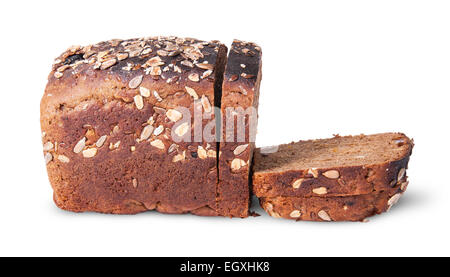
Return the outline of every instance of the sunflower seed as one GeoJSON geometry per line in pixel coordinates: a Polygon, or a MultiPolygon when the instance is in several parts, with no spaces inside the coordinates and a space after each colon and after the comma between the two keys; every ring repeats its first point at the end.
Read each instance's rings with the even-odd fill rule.
{"type": "Polygon", "coordinates": [[[185,122],[181,124],[175,129],[175,134],[176,134],[180,137],[184,136],[188,131],[190,127],[189,128],[189,123],[187,122],[185,122]]]}
{"type": "Polygon", "coordinates": [[[197,63],[196,66],[202,69],[209,70],[213,70],[214,68],[214,64],[202,63],[197,63]]]}
{"type": "Polygon", "coordinates": [[[168,149],[168,154],[172,153],[174,151],[178,148],[178,145],[176,144],[171,144],[168,149]]]}
{"type": "MultiPolygon", "coordinates": [[[[217,152],[211,149],[210,148],[207,152],[208,157],[211,157],[216,158],[217,154],[215,153],[217,152]]],[[[220,152],[219,153],[220,155],[220,152]]]]}
{"type": "Polygon", "coordinates": [[[88,158],[94,157],[96,155],[97,151],[97,149],[95,148],[89,148],[85,150],[83,150],[82,155],[83,153],[83,157],[88,158]]]}
{"type": "Polygon", "coordinates": [[[212,110],[211,105],[207,96],[203,95],[202,94],[201,101],[202,105],[206,113],[210,113],[212,110]]]}
{"type": "Polygon", "coordinates": [[[198,157],[202,159],[206,159],[208,157],[207,152],[202,146],[198,146],[198,150],[197,151],[198,157]]]}
{"type": "Polygon", "coordinates": [[[57,159],[62,162],[65,163],[71,162],[70,161],[70,160],[67,156],[63,155],[58,155],[57,159]]]}
{"type": "Polygon", "coordinates": [[[54,77],[59,79],[60,78],[63,76],[63,73],[59,72],[55,72],[54,75],[54,77]]]}
{"type": "Polygon", "coordinates": [[[400,193],[398,193],[394,195],[388,200],[387,205],[388,203],[388,210],[394,205],[398,202],[402,194],[400,193]]]}
{"type": "Polygon", "coordinates": [[[157,139],[153,141],[150,144],[155,147],[159,149],[163,150],[165,149],[165,145],[164,144],[161,140],[157,139]]]}
{"type": "Polygon", "coordinates": [[[52,150],[54,146],[52,142],[48,141],[50,142],[46,142],[43,146],[43,150],[45,151],[49,151],[52,150]]]}
{"type": "Polygon", "coordinates": [[[100,148],[100,146],[101,148],[106,140],[107,136],[105,135],[101,136],[96,142],[95,145],[100,148]]]}
{"type": "Polygon", "coordinates": [[[148,47],[147,48],[143,48],[145,49],[141,52],[141,55],[146,55],[152,52],[153,51],[152,48],[148,47]]]}
{"type": "Polygon", "coordinates": [[[187,151],[183,151],[183,153],[175,155],[172,160],[172,162],[176,162],[180,161],[185,160],[185,152],[187,151]]]}
{"type": "Polygon", "coordinates": [[[203,79],[210,76],[211,75],[213,71],[211,70],[207,70],[204,72],[203,73],[201,77],[201,79],[203,79]]]}
{"type": "Polygon", "coordinates": [[[297,218],[301,216],[301,212],[298,210],[294,210],[290,213],[290,217],[295,218],[297,218]]]}
{"type": "Polygon", "coordinates": [[[133,89],[138,87],[141,83],[143,79],[143,75],[138,75],[140,76],[137,76],[130,80],[128,84],[129,88],[133,89]]]}
{"type": "Polygon", "coordinates": [[[66,64],[67,65],[59,66],[61,67],[57,68],[57,72],[63,72],[67,69],[71,67],[70,66],[66,64]]]}
{"type": "Polygon", "coordinates": [[[311,191],[314,193],[320,195],[327,194],[327,188],[325,187],[318,187],[320,188],[316,188],[311,191]]]}
{"type": "Polygon", "coordinates": [[[118,53],[116,56],[119,61],[121,61],[127,58],[128,58],[129,54],[125,52],[126,53],[118,53]]]}
{"type": "Polygon", "coordinates": [[[327,221],[331,221],[331,219],[327,212],[323,211],[325,210],[320,210],[318,213],[318,215],[322,220],[327,221]]]}
{"type": "Polygon", "coordinates": [[[156,129],[155,128],[153,134],[156,136],[160,135],[164,130],[164,126],[163,125],[159,125],[156,129]]]}
{"type": "Polygon", "coordinates": [[[335,179],[339,178],[340,174],[339,175],[339,171],[335,170],[329,170],[321,174],[324,175],[326,177],[330,179],[335,179]]]}
{"type": "Polygon", "coordinates": [[[140,136],[140,141],[142,141],[148,139],[152,133],[154,129],[155,128],[151,125],[146,125],[143,129],[140,136]]]}
{"type": "Polygon", "coordinates": [[[244,145],[240,145],[235,148],[233,152],[235,156],[237,156],[244,152],[247,149],[248,145],[249,144],[242,144],[244,145]]]}
{"type": "Polygon", "coordinates": [[[182,113],[174,109],[169,109],[166,113],[166,115],[171,121],[176,122],[182,118],[182,113]]]}
{"type": "Polygon", "coordinates": [[[150,75],[154,76],[158,76],[161,75],[162,71],[160,67],[161,66],[152,66],[150,69],[150,75]]]}
{"type": "Polygon", "coordinates": [[[149,97],[151,93],[149,89],[146,88],[141,86],[142,87],[139,87],[140,94],[144,97],[149,97]]]}
{"type": "Polygon", "coordinates": [[[146,61],[145,66],[149,67],[156,66],[160,66],[164,65],[164,62],[162,62],[161,58],[158,56],[151,58],[150,59],[146,61]]]}
{"type": "Polygon", "coordinates": [[[143,99],[141,95],[137,94],[139,95],[134,96],[134,101],[136,106],[140,111],[144,106],[143,99]]]}
{"type": "Polygon", "coordinates": [[[198,98],[198,96],[195,90],[192,88],[186,86],[185,88],[188,94],[192,96],[194,100],[197,100],[198,98]]]}
{"type": "Polygon", "coordinates": [[[301,178],[296,180],[292,183],[292,187],[295,189],[298,189],[301,185],[304,180],[304,178],[301,178]]]}
{"type": "Polygon", "coordinates": [[[187,60],[184,60],[180,62],[180,64],[185,66],[193,68],[194,66],[195,65],[191,62],[187,60]]]}
{"type": "Polygon", "coordinates": [[[155,98],[156,98],[158,102],[161,102],[163,100],[160,96],[158,92],[156,91],[157,90],[153,91],[153,94],[155,98]]]}
{"type": "Polygon", "coordinates": [[[103,70],[108,68],[116,64],[117,62],[118,61],[114,58],[103,62],[101,65],[100,69],[102,69],[103,70]]]}
{"type": "Polygon", "coordinates": [[[198,74],[197,73],[193,73],[189,75],[188,78],[190,80],[194,82],[199,82],[200,79],[198,74]]]}
{"type": "Polygon", "coordinates": [[[51,160],[52,162],[53,157],[52,154],[47,152],[44,156],[45,162],[47,165],[51,160]]]}
{"type": "Polygon", "coordinates": [[[405,168],[401,168],[399,172],[398,171],[397,182],[399,182],[404,178],[406,171],[406,170],[405,168]]]}
{"type": "Polygon", "coordinates": [[[78,141],[73,150],[73,152],[78,154],[79,153],[84,149],[86,141],[86,137],[84,137],[78,141]]]}
{"type": "Polygon", "coordinates": [[[246,162],[243,160],[238,158],[234,158],[236,159],[233,159],[231,163],[231,167],[232,171],[237,171],[242,167],[246,165],[246,162]]]}
{"type": "Polygon", "coordinates": [[[163,57],[168,55],[168,52],[164,50],[157,50],[157,54],[160,56],[164,56],[163,57]]]}

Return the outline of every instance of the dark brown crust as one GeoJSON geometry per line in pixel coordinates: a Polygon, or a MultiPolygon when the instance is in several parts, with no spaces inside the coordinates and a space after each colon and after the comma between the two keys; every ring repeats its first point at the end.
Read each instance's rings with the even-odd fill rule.
{"type": "Polygon", "coordinates": [[[225,109],[229,107],[241,107],[245,110],[249,107],[253,107],[255,111],[258,109],[259,87],[261,79],[261,50],[256,44],[235,40],[231,47],[225,72],[222,93],[221,107],[222,113],[222,123],[223,137],[226,141],[221,141],[220,145],[219,168],[219,179],[217,195],[218,201],[218,210],[220,214],[232,217],[246,217],[250,215],[249,210],[250,197],[249,182],[250,165],[252,162],[254,143],[250,141],[249,128],[250,123],[248,114],[245,119],[245,140],[241,142],[237,141],[237,128],[234,128],[234,137],[225,138],[226,132],[226,122],[227,118],[225,109]],[[231,162],[237,158],[245,162],[245,165],[236,170],[231,170],[231,162]],[[242,153],[235,155],[234,152],[235,148],[243,145],[248,145],[242,153]]]}
{"type": "MultiPolygon", "coordinates": [[[[379,164],[344,167],[317,168],[317,177],[312,176],[307,170],[292,170],[275,173],[257,171],[253,173],[253,193],[258,197],[275,197],[279,196],[290,197],[322,197],[343,196],[367,194],[374,192],[381,192],[391,188],[399,186],[406,181],[406,173],[399,181],[398,178],[400,170],[406,170],[408,166],[409,158],[412,152],[413,144],[408,138],[409,148],[404,157],[396,161],[386,162],[379,164]],[[339,173],[339,178],[335,179],[329,179],[322,174],[330,170],[337,170],[339,173]],[[321,187],[326,188],[326,193],[318,195],[312,191],[321,187]],[[298,179],[304,179],[299,188],[294,188],[293,183],[298,179]]],[[[259,148],[255,152],[255,165],[262,157],[259,148]]]]}
{"type": "Polygon", "coordinates": [[[309,197],[305,198],[297,197],[264,197],[259,199],[262,207],[273,217],[279,217],[296,220],[315,221],[363,221],[368,217],[387,211],[393,205],[394,205],[403,192],[400,188],[392,188],[382,192],[375,192],[368,194],[349,196],[323,197],[309,197]]]}
{"type": "MultiPolygon", "coordinates": [[[[184,52],[171,56],[162,56],[161,75],[146,74],[143,65],[170,41],[175,42],[175,37],[104,42],[90,47],[96,53],[110,49],[109,55],[114,57],[123,51],[123,45],[137,42],[153,49],[151,53],[123,60],[108,68],[94,69],[95,63],[82,63],[64,70],[62,76],[55,77],[55,71],[66,63],[69,56],[86,54],[87,48],[76,47],[65,52],[54,67],[41,102],[41,124],[44,144],[51,143],[52,147],[43,153],[50,156],[47,167],[50,182],[54,190],[55,202],[60,208],[77,212],[90,211],[109,213],[132,214],[153,209],[167,213],[192,213],[200,215],[217,215],[216,206],[217,166],[215,139],[211,142],[174,142],[171,132],[177,123],[171,121],[165,113],[169,109],[184,107],[192,112],[194,108],[193,97],[186,92],[186,86],[194,89],[199,97],[206,96],[212,106],[214,102],[215,67],[205,79],[200,77],[198,82],[190,80],[188,76],[193,73],[201,76],[206,70],[196,66],[190,67],[181,64],[181,60],[190,60],[184,52]],[[143,98],[143,106],[140,110],[134,102],[134,96],[139,95],[140,86],[152,91],[157,91],[162,100],[152,95],[143,98]],[[93,157],[84,157],[82,153],[73,153],[77,142],[86,136],[86,149],[95,148],[97,152],[93,157]],[[140,141],[144,126],[162,126],[162,132],[140,141]],[[130,87],[129,82],[141,74],[143,78],[141,85],[135,88],[130,87]],[[103,135],[108,136],[102,146],[95,146],[96,141],[103,135]],[[132,71],[122,70],[130,61],[134,64],[132,71]],[[198,154],[201,147],[209,154],[201,158],[198,154]],[[150,144],[158,140],[162,142],[161,149],[150,144]],[[174,162],[175,156],[184,158],[174,162]],[[162,69],[170,64],[168,72],[162,69]],[[177,146],[169,153],[173,143],[177,146]]],[[[218,42],[203,42],[190,39],[180,43],[179,47],[200,47],[201,56],[195,62],[223,66],[227,48],[218,42]]],[[[204,125],[212,121],[214,126],[214,114],[208,119],[203,119],[204,125]]]]}

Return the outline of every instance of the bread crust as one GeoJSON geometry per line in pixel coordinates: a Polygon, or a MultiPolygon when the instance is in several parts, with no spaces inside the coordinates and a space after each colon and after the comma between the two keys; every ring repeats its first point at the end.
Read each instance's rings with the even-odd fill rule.
{"type": "MultiPolygon", "coordinates": [[[[49,179],[54,191],[54,200],[58,207],[75,212],[92,211],[106,213],[131,214],[153,209],[167,213],[191,213],[201,215],[218,215],[216,206],[217,166],[217,146],[215,140],[195,142],[175,141],[172,131],[176,131],[178,121],[168,111],[183,107],[192,112],[199,108],[210,116],[201,119],[203,126],[215,120],[214,109],[207,113],[204,98],[213,107],[215,98],[214,85],[218,75],[222,74],[226,56],[226,47],[218,41],[208,42],[170,37],[151,38],[109,41],[86,47],[72,47],[60,56],[53,67],[41,104],[41,126],[43,133],[43,141],[49,179]]],[[[188,129],[182,131],[193,136],[194,121],[193,117],[188,129]]]]}
{"type": "Polygon", "coordinates": [[[263,197],[259,199],[261,205],[271,216],[300,221],[365,221],[366,218],[389,210],[398,200],[404,191],[399,188],[391,188],[387,190],[379,192],[374,192],[367,194],[347,196],[321,197],[314,196],[312,197],[263,197]]]}
{"type": "MultiPolygon", "coordinates": [[[[220,143],[220,154],[218,163],[219,167],[219,178],[217,194],[218,200],[218,211],[223,215],[231,217],[239,217],[243,218],[249,216],[250,194],[249,184],[250,166],[253,158],[254,142],[251,137],[250,130],[250,115],[246,113],[244,122],[245,138],[239,142],[237,120],[233,118],[234,126],[227,135],[227,128],[233,127],[226,124],[228,117],[233,115],[227,113],[226,108],[241,108],[245,110],[250,107],[255,112],[253,115],[257,121],[257,112],[259,96],[259,88],[262,75],[261,68],[262,67],[261,58],[262,53],[260,47],[253,43],[235,40],[232,45],[229,54],[223,82],[221,103],[222,119],[222,139],[220,143]]],[[[256,128],[257,122],[254,122],[253,128],[256,128]]]]}
{"type": "MultiPolygon", "coordinates": [[[[340,196],[359,195],[385,191],[393,187],[399,187],[407,181],[406,171],[413,146],[412,140],[401,134],[407,146],[400,159],[393,161],[389,161],[377,164],[366,164],[355,166],[344,166],[309,169],[289,170],[281,172],[267,172],[256,169],[253,175],[253,193],[258,197],[275,197],[279,196],[288,197],[327,197],[340,196]],[[335,172],[337,176],[327,177],[327,172],[335,172]]],[[[259,148],[255,153],[255,165],[264,157],[259,148]]]]}

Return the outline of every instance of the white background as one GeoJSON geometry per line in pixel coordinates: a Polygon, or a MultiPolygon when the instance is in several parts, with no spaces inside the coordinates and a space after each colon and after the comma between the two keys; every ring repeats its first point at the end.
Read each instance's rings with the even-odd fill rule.
{"type": "Polygon", "coordinates": [[[91,1],[22,2],[5,0],[0,8],[1,40],[1,67],[0,118],[1,122],[0,233],[0,255],[75,256],[81,255],[170,256],[311,256],[450,255],[449,195],[449,140],[450,48],[450,5],[448,1],[242,1],[110,1],[91,1]],[[43,159],[39,121],[39,103],[53,59],[72,44],[84,45],[113,38],[129,38],[154,35],[171,35],[195,37],[206,40],[217,39],[229,45],[233,38],[257,42],[263,49],[263,79],[261,87],[259,128],[257,142],[258,146],[284,143],[301,139],[329,137],[333,134],[351,134],[399,131],[413,137],[416,143],[409,170],[410,184],[403,198],[389,213],[371,218],[370,223],[322,223],[300,222],[271,218],[255,207],[263,216],[245,219],[207,218],[188,215],[167,215],[150,212],[133,216],[70,213],[58,209],[53,203],[43,159]]]}

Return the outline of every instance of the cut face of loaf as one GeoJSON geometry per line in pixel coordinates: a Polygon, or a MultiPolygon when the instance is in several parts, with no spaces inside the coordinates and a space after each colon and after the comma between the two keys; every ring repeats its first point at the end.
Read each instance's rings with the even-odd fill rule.
{"type": "Polygon", "coordinates": [[[222,118],[221,122],[222,138],[220,145],[220,154],[218,163],[219,169],[219,178],[217,194],[218,202],[218,210],[221,215],[233,217],[247,217],[249,213],[250,192],[249,183],[250,166],[252,162],[257,120],[257,113],[261,75],[261,50],[256,44],[235,40],[231,47],[224,76],[221,103],[222,118]]]}
{"type": "Polygon", "coordinates": [[[336,137],[329,139],[302,141],[279,146],[276,152],[269,149],[259,149],[255,150],[253,181],[253,193],[258,197],[326,197],[359,195],[385,191],[391,188],[406,186],[407,182],[406,171],[413,146],[413,142],[403,134],[397,133],[386,133],[384,134],[336,137]]]}
{"type": "Polygon", "coordinates": [[[170,37],[155,37],[129,40],[112,40],[85,47],[71,47],[55,61],[41,104],[41,123],[45,157],[49,178],[54,191],[54,200],[60,208],[73,211],[93,211],[107,213],[131,214],[153,209],[168,213],[192,213],[200,215],[218,215],[216,197],[218,173],[217,164],[217,141],[215,135],[215,112],[213,107],[219,100],[227,49],[224,45],[217,41],[208,42],[199,40],[170,37]],[[198,130],[211,135],[195,137],[198,130]],[[195,119],[194,109],[201,116],[195,119]]]}

